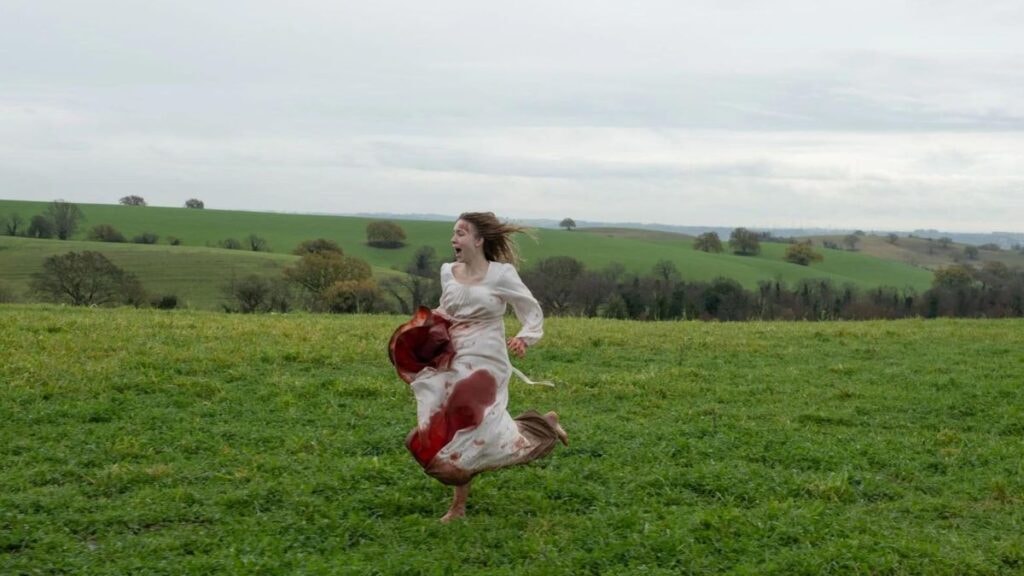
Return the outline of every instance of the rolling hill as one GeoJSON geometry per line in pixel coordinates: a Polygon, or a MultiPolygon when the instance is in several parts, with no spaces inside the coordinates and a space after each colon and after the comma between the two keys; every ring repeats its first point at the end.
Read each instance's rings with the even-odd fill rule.
{"type": "MultiPolygon", "coordinates": [[[[347,253],[369,261],[378,277],[403,267],[419,246],[432,246],[442,259],[448,258],[451,223],[419,220],[399,221],[407,235],[406,247],[392,250],[373,248],[365,244],[365,228],[370,219],[341,216],[82,204],[85,221],[71,241],[0,237],[0,280],[22,294],[32,273],[39,269],[44,257],[69,251],[90,249],[105,253],[117,264],[138,275],[151,293],[174,293],[195,308],[217,308],[222,286],[233,277],[254,273],[273,277],[296,258],[289,253],[303,240],[322,237],[336,241],[347,253]],[[160,236],[160,245],[101,243],[84,240],[89,229],[99,224],[111,224],[129,238],[147,231],[160,236]],[[214,247],[225,238],[243,239],[252,233],[266,239],[272,252],[255,253],[214,247]],[[179,247],[165,244],[171,235],[183,241],[179,247]]],[[[705,253],[692,249],[692,237],[674,233],[613,229],[585,229],[574,231],[539,229],[520,241],[525,267],[542,258],[560,255],[574,256],[593,270],[618,262],[631,272],[646,273],[661,259],[673,262],[685,280],[708,280],[722,276],[732,278],[751,289],[761,280],[780,279],[791,284],[808,278],[828,278],[837,284],[852,283],[863,288],[883,285],[921,290],[930,286],[932,272],[908,263],[874,257],[867,253],[823,249],[825,260],[807,268],[782,261],[785,245],[764,242],[761,254],[753,257],[705,253]]],[[[26,220],[43,211],[47,203],[0,200],[0,218],[16,212],[26,220]]]]}

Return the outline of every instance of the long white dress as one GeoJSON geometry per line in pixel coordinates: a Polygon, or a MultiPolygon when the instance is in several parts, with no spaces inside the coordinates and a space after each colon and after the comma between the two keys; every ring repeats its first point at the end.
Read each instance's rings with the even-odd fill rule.
{"type": "Polygon", "coordinates": [[[426,472],[445,483],[462,485],[478,472],[526,462],[546,455],[554,446],[558,436],[549,422],[532,410],[514,419],[507,411],[509,379],[513,370],[506,348],[504,318],[507,305],[511,305],[522,326],[517,336],[532,346],[543,336],[543,312],[512,264],[490,262],[484,278],[476,284],[464,284],[454,278],[450,263],[443,264],[441,271],[442,293],[439,307],[432,313],[448,322],[448,334],[454,353],[447,366],[422,368],[410,383],[417,403],[417,428],[408,434],[407,445],[426,472]]]}

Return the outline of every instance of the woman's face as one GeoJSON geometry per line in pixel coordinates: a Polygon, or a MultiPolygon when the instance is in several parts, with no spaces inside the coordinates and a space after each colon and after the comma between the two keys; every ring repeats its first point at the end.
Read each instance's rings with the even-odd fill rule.
{"type": "Polygon", "coordinates": [[[464,262],[478,253],[482,254],[483,239],[478,236],[475,226],[470,222],[460,219],[454,224],[451,243],[455,256],[456,262],[464,262]]]}

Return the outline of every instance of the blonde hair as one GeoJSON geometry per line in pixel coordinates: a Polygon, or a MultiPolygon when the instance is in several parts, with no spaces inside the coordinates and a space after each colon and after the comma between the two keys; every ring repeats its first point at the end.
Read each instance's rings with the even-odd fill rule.
{"type": "Polygon", "coordinates": [[[520,261],[517,244],[511,235],[515,233],[527,233],[528,229],[522,226],[499,221],[494,212],[468,212],[460,214],[459,219],[470,223],[475,227],[477,235],[483,239],[483,249],[485,258],[489,261],[496,261],[518,265],[520,261]]]}

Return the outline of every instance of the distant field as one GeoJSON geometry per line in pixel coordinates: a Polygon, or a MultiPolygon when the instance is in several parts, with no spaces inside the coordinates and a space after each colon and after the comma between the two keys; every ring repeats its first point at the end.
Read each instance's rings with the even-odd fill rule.
{"type": "MultiPolygon", "coordinates": [[[[885,237],[868,235],[862,238],[856,249],[863,254],[892,261],[933,269],[964,261],[964,244],[952,243],[943,248],[938,241],[922,238],[900,237],[893,245],[885,237]]],[[[970,262],[975,265],[988,261],[999,261],[1011,268],[1024,268],[1024,253],[1011,250],[996,250],[978,249],[978,260],[970,262]]],[[[841,245],[843,237],[833,236],[813,237],[817,244],[826,239],[841,245]]]]}
{"type": "Polygon", "coordinates": [[[511,383],[511,411],[558,409],[572,441],[535,465],[485,474],[474,483],[466,521],[439,525],[451,492],[423,474],[401,444],[416,417],[412,395],[385,361],[384,346],[399,317],[281,315],[256,317],[187,311],[68,309],[38,306],[0,306],[0,459],[0,574],[260,573],[265,574],[1020,574],[1024,565],[1024,321],[962,320],[794,323],[646,323],[552,318],[544,341],[517,365],[531,376],[557,381],[555,389],[511,383]]]}
{"type": "MultiPolygon", "coordinates": [[[[648,273],[658,260],[671,260],[686,280],[709,280],[721,276],[735,279],[748,288],[755,288],[758,281],[779,278],[790,284],[806,278],[828,278],[839,284],[850,282],[864,288],[882,285],[923,290],[930,286],[932,274],[928,270],[905,263],[884,260],[861,253],[824,250],[825,262],[808,267],[798,266],[782,261],[785,245],[765,243],[761,256],[745,257],[728,254],[707,254],[692,249],[692,238],[676,234],[616,230],[594,231],[581,230],[571,231],[543,229],[534,231],[535,240],[524,236],[519,242],[528,267],[540,258],[567,254],[579,259],[592,269],[600,269],[615,261],[636,273],[648,273]]],[[[169,235],[179,237],[188,247],[204,247],[229,237],[241,239],[253,233],[267,239],[274,253],[287,254],[304,239],[323,237],[337,241],[347,253],[363,258],[381,270],[404,267],[419,246],[433,246],[441,258],[449,258],[451,222],[400,221],[407,234],[407,246],[397,250],[384,250],[365,245],[366,219],[347,217],[107,205],[81,205],[87,220],[78,235],[82,239],[89,228],[98,224],[112,224],[129,238],[146,231],[160,235],[162,244],[169,235]]],[[[12,271],[15,258],[19,266],[30,265],[30,257],[15,255],[28,245],[20,244],[0,253],[0,281],[20,282],[12,271]]],[[[16,211],[26,218],[43,210],[45,204],[0,200],[0,216],[16,211]]],[[[104,243],[88,243],[92,248],[105,251],[112,245],[104,243]]],[[[55,253],[68,248],[55,241],[49,241],[55,253]]],[[[218,258],[230,259],[243,253],[231,250],[218,258]]],[[[237,268],[256,265],[251,260],[237,268]]],[[[135,250],[134,244],[117,250],[135,250]]],[[[35,253],[40,255],[47,250],[39,248],[35,253]]],[[[147,275],[140,274],[146,284],[147,275]]]]}

